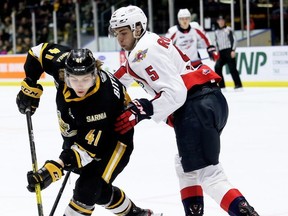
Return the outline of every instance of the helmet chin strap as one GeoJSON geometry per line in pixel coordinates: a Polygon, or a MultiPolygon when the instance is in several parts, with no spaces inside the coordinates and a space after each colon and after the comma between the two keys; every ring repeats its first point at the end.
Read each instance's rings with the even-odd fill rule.
{"type": "Polygon", "coordinates": [[[138,40],[139,39],[140,39],[145,32],[145,31],[141,25],[142,24],[136,24],[136,27],[133,32],[133,37],[138,40]]]}
{"type": "Polygon", "coordinates": [[[137,40],[141,37],[142,33],[141,35],[137,35],[136,32],[138,31],[134,30],[133,33],[133,37],[137,40]]]}
{"type": "Polygon", "coordinates": [[[131,50],[135,47],[139,40],[144,34],[146,31],[142,28],[137,30],[136,28],[132,33],[133,33],[133,37],[136,39],[133,46],[131,50]]]}

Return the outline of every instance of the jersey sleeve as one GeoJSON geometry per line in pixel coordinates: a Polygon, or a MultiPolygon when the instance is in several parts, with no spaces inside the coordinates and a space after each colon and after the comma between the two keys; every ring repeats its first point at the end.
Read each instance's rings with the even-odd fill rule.
{"type": "Polygon", "coordinates": [[[236,37],[233,31],[229,26],[229,28],[227,27],[229,30],[229,35],[228,35],[231,45],[231,49],[235,51],[236,50],[237,42],[236,37]]]}
{"type": "Polygon", "coordinates": [[[34,82],[37,82],[39,79],[41,75],[44,71],[41,62],[42,62],[41,58],[42,54],[42,49],[43,43],[31,48],[28,53],[24,64],[24,68],[26,77],[30,77],[34,82]]]}
{"type": "Polygon", "coordinates": [[[211,41],[209,37],[204,30],[201,30],[201,28],[195,28],[195,32],[196,30],[198,40],[202,43],[200,43],[203,47],[207,48],[207,47],[212,45],[211,41]]]}
{"type": "Polygon", "coordinates": [[[114,74],[115,77],[120,80],[121,83],[127,88],[134,82],[133,78],[132,78],[127,74],[126,63],[120,66],[120,67],[114,74]]]}
{"type": "Polygon", "coordinates": [[[170,27],[165,35],[165,37],[173,40],[176,34],[177,30],[177,26],[174,26],[170,27]]]}
{"type": "Polygon", "coordinates": [[[170,40],[170,46],[161,46],[155,40],[150,46],[149,44],[147,54],[139,66],[142,68],[137,68],[137,73],[144,81],[143,83],[148,85],[156,94],[152,101],[154,113],[151,117],[155,122],[159,122],[167,119],[168,116],[181,106],[183,105],[186,99],[187,91],[186,87],[180,75],[179,68],[177,68],[175,61],[177,61],[180,55],[170,40]],[[175,55],[175,58],[172,57],[175,55]]]}

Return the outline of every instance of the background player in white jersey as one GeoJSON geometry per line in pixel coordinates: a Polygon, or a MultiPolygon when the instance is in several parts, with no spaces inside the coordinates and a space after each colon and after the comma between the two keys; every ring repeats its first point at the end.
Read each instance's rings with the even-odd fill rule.
{"type": "Polygon", "coordinates": [[[226,100],[217,84],[221,79],[212,69],[204,65],[200,65],[194,70],[187,55],[183,54],[169,39],[147,31],[147,17],[141,9],[135,6],[121,7],[113,13],[110,22],[110,31],[117,39],[120,46],[124,49],[127,60],[126,65],[121,67],[114,75],[128,85],[128,80],[133,78],[137,82],[154,98],[150,101],[143,99],[136,99],[131,102],[129,107],[117,118],[115,126],[118,133],[126,133],[142,120],[151,118],[157,122],[165,121],[170,118],[170,125],[174,127],[178,149],[178,154],[175,161],[177,174],[179,179],[182,200],[186,216],[202,216],[204,211],[203,190],[215,200],[225,211],[234,216],[258,216],[254,208],[250,206],[244,196],[230,184],[219,162],[220,142],[220,135],[226,123],[228,116],[228,106],[226,100]]]}
{"type": "Polygon", "coordinates": [[[169,28],[168,32],[166,33],[165,37],[170,38],[176,46],[190,58],[194,66],[201,63],[201,57],[198,51],[198,48],[207,48],[207,50],[209,57],[212,61],[217,61],[218,57],[219,59],[215,46],[211,42],[208,36],[200,25],[196,22],[191,22],[191,12],[187,8],[183,9],[180,9],[177,16],[178,20],[178,24],[169,28]]]}

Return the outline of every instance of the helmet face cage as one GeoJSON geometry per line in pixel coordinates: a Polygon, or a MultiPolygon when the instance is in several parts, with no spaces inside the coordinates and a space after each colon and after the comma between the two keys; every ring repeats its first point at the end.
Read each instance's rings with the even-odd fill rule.
{"type": "Polygon", "coordinates": [[[135,6],[128,6],[126,7],[122,7],[115,11],[112,15],[110,21],[109,32],[110,34],[115,36],[114,31],[114,29],[121,27],[129,26],[131,30],[133,33],[136,28],[137,24],[141,23],[143,31],[142,34],[146,31],[147,27],[147,18],[145,14],[139,7],[135,6]]]}
{"type": "Polygon", "coordinates": [[[65,81],[68,85],[70,88],[70,83],[68,79],[70,75],[81,75],[92,74],[94,77],[96,74],[96,61],[92,53],[89,49],[73,49],[69,53],[65,62],[64,77],[65,81]]]}

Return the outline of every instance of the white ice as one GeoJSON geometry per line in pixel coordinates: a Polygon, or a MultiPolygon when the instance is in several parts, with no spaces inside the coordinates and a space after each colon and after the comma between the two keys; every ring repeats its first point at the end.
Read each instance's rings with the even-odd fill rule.
{"type": "MultiPolygon", "coordinates": [[[[288,88],[244,88],[244,92],[235,92],[231,88],[224,93],[230,106],[230,115],[227,125],[222,134],[222,145],[220,159],[230,182],[243,193],[248,200],[257,210],[261,216],[288,216],[287,196],[288,192],[288,106],[288,88]]],[[[127,167],[118,177],[114,184],[123,189],[130,198],[139,206],[152,209],[156,212],[163,212],[165,216],[179,216],[184,215],[179,193],[178,184],[174,168],[174,156],[177,151],[173,130],[164,124],[157,124],[152,121],[145,120],[136,126],[135,139],[135,150],[127,167]]],[[[28,192],[27,187],[26,175],[27,171],[32,169],[31,157],[26,119],[25,115],[19,114],[15,101],[16,96],[20,87],[2,87],[0,89],[1,104],[0,109],[0,147],[1,151],[0,160],[1,167],[0,202],[0,216],[26,215],[24,216],[38,216],[35,194],[28,192]]],[[[45,86],[39,109],[32,117],[38,163],[38,167],[42,166],[47,159],[57,159],[61,149],[62,142],[58,126],[55,107],[55,88],[45,86]]],[[[62,182],[60,180],[41,192],[44,215],[49,215],[51,209],[62,182]]],[[[72,174],[54,215],[58,216],[62,215],[72,195],[73,187],[77,175],[72,174]]],[[[205,216],[222,216],[227,215],[210,197],[205,196],[205,216]]],[[[147,95],[139,88],[135,87],[130,90],[131,97],[144,97],[147,95]]],[[[108,216],[112,214],[101,207],[96,207],[93,215],[108,216]]]]}

